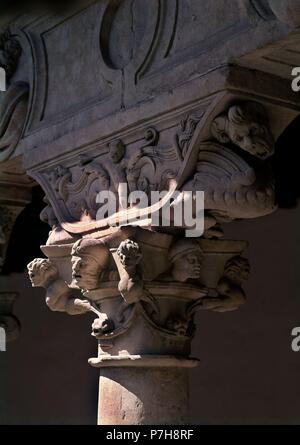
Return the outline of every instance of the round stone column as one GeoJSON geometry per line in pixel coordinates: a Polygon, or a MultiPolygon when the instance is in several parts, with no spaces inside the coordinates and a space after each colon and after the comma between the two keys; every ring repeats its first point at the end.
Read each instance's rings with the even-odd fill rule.
{"type": "Polygon", "coordinates": [[[193,366],[193,362],[176,363],[176,359],[170,358],[149,358],[145,357],[129,362],[125,366],[120,363],[118,367],[105,367],[100,370],[98,422],[99,425],[160,425],[187,424],[189,420],[188,387],[188,371],[187,366],[193,366]]]}

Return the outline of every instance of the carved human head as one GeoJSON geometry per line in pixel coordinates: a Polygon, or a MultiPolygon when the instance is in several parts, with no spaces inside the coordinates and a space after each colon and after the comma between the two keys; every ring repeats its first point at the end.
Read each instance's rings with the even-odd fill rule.
{"type": "Polygon", "coordinates": [[[33,287],[48,287],[51,283],[57,279],[58,275],[58,271],[56,267],[50,260],[38,258],[29,263],[27,267],[28,271],[29,278],[33,287]]]}
{"type": "Polygon", "coordinates": [[[182,239],[177,242],[171,249],[169,255],[170,260],[173,266],[172,273],[175,280],[181,282],[185,282],[189,279],[199,279],[200,275],[203,258],[203,253],[197,241],[189,239],[182,239]]]}
{"type": "Polygon", "coordinates": [[[139,245],[135,242],[133,240],[127,239],[121,243],[117,251],[117,253],[120,259],[121,263],[125,269],[136,267],[140,262],[142,258],[142,254],[139,245]]]}
{"type": "Polygon", "coordinates": [[[115,140],[109,144],[109,151],[110,157],[112,161],[114,164],[118,164],[123,158],[125,154],[125,147],[124,143],[120,140],[115,140]]]}
{"type": "Polygon", "coordinates": [[[241,283],[249,278],[250,270],[250,265],[249,260],[245,258],[240,256],[236,256],[229,260],[225,266],[224,275],[232,281],[238,284],[241,283]]]}
{"type": "Polygon", "coordinates": [[[264,108],[261,104],[252,102],[245,102],[238,105],[231,106],[226,114],[217,117],[213,122],[211,128],[212,135],[221,143],[232,143],[243,150],[260,159],[265,159],[274,154],[274,139],[269,128],[269,124],[267,114],[264,108]]]}
{"type": "Polygon", "coordinates": [[[102,274],[108,265],[110,253],[106,245],[101,240],[91,239],[81,239],[74,244],[72,251],[72,274],[73,284],[82,289],[87,290],[93,290],[97,288],[101,279],[102,274]]]}

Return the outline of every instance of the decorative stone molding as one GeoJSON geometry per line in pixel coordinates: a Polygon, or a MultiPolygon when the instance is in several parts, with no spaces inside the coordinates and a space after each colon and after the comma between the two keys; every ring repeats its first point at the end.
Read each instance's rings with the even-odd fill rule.
{"type": "MultiPolygon", "coordinates": [[[[220,222],[229,221],[238,218],[251,218],[268,214],[276,210],[271,165],[268,159],[274,154],[274,139],[271,132],[266,110],[261,104],[253,102],[236,101],[223,113],[213,119],[196,115],[188,117],[185,124],[179,124],[184,130],[176,133],[170,141],[170,146],[166,147],[159,143],[159,133],[153,128],[146,129],[144,141],[137,146],[126,145],[120,140],[115,140],[108,144],[108,151],[93,159],[86,156],[80,158],[80,168],[60,165],[48,171],[34,174],[35,179],[42,184],[47,193],[47,207],[43,212],[41,219],[50,221],[51,226],[61,225],[67,231],[74,234],[87,233],[94,230],[108,228],[117,222],[130,221],[137,213],[133,206],[128,205],[126,192],[143,191],[150,197],[151,191],[204,191],[206,195],[205,207],[208,211],[206,219],[207,229],[220,222]],[[99,191],[113,191],[118,198],[117,214],[109,218],[96,219],[100,206],[96,198],[99,191]],[[258,165],[253,158],[257,158],[262,162],[258,165]],[[205,129],[211,128],[204,138],[205,129]],[[198,157],[195,171],[195,157],[198,157]]],[[[146,207],[141,213],[147,225],[149,211],[146,207]]]]}

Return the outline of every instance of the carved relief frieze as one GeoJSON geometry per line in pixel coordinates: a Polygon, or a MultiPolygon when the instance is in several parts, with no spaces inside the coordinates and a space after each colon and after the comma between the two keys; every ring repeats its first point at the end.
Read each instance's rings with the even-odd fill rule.
{"type": "MultiPolygon", "coordinates": [[[[171,183],[176,177],[179,166],[176,152],[174,147],[160,149],[159,140],[159,132],[153,128],[147,128],[144,138],[135,149],[129,149],[121,139],[114,140],[109,143],[105,154],[98,158],[91,158],[87,155],[81,155],[77,167],[69,168],[59,165],[35,176],[38,181],[42,184],[47,193],[46,201],[47,205],[41,216],[44,221],[49,220],[52,226],[56,218],[60,223],[74,223],[81,222],[90,229],[98,225],[94,223],[100,206],[97,202],[97,195],[102,191],[112,191],[116,196],[118,209],[128,208],[127,196],[134,191],[143,191],[150,197],[151,191],[169,190],[171,183]],[[124,185],[127,186],[123,197],[124,185]],[[53,211],[56,216],[54,219],[53,211]]],[[[99,227],[107,225],[100,221],[99,227]]]]}
{"type": "Polygon", "coordinates": [[[28,265],[29,276],[33,286],[46,288],[46,302],[51,310],[67,312],[70,316],[93,311],[97,316],[92,326],[92,335],[99,341],[99,357],[90,362],[96,366],[104,358],[122,356],[125,350],[129,353],[140,354],[142,345],[138,339],[148,335],[148,347],[153,354],[166,353],[170,348],[178,355],[186,353],[195,330],[194,323],[194,314],[199,310],[231,311],[238,308],[246,300],[241,285],[242,280],[247,278],[249,270],[249,263],[239,256],[245,248],[247,243],[231,241],[195,239],[191,240],[155,232],[136,227],[126,227],[101,238],[84,237],[68,247],[69,256],[64,255],[60,261],[50,252],[60,250],[59,246],[47,246],[49,259],[37,259],[28,265]],[[81,297],[74,294],[81,290],[81,297]],[[165,347],[160,350],[162,340],[165,347]],[[64,278],[60,278],[60,269],[64,278]]]}

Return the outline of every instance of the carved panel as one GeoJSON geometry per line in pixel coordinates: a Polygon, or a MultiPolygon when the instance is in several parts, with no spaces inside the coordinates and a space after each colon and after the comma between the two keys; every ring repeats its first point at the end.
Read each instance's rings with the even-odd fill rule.
{"type": "MultiPolygon", "coordinates": [[[[42,20],[32,27],[30,39],[33,47],[34,58],[39,68],[36,88],[39,93],[35,98],[31,126],[30,130],[61,121],[77,114],[84,109],[91,109],[95,106],[104,103],[106,112],[108,112],[108,103],[110,111],[114,111],[120,107],[121,97],[121,76],[118,72],[108,75],[101,54],[99,42],[100,29],[106,2],[98,2],[87,7],[83,10],[79,9],[72,14],[58,15],[46,20],[42,20]]],[[[91,114],[87,122],[91,123],[91,114]]],[[[79,121],[84,125],[83,120],[79,121]]]]}
{"type": "Polygon", "coordinates": [[[176,126],[160,133],[154,128],[148,128],[145,132],[144,138],[136,142],[127,144],[121,139],[112,140],[106,147],[102,155],[95,158],[83,154],[79,159],[79,164],[69,167],[58,165],[34,176],[44,187],[49,205],[43,213],[52,221],[56,218],[64,229],[72,233],[85,233],[95,229],[105,230],[117,222],[122,225],[122,217],[126,223],[139,213],[142,221],[149,226],[149,210],[151,206],[151,200],[142,212],[127,202],[127,194],[134,191],[143,191],[150,198],[151,191],[203,191],[205,195],[205,208],[207,212],[207,226],[237,218],[250,218],[265,215],[275,210],[274,183],[269,159],[274,153],[274,142],[267,113],[263,106],[254,102],[238,101],[228,106],[223,113],[213,115],[213,108],[208,108],[206,113],[198,111],[187,116],[176,126]],[[98,212],[101,206],[96,201],[97,193],[108,190],[114,192],[117,202],[116,214],[100,217],[98,212]],[[124,184],[127,189],[124,205],[124,184]],[[50,215],[50,206],[55,213],[50,215]]]}

